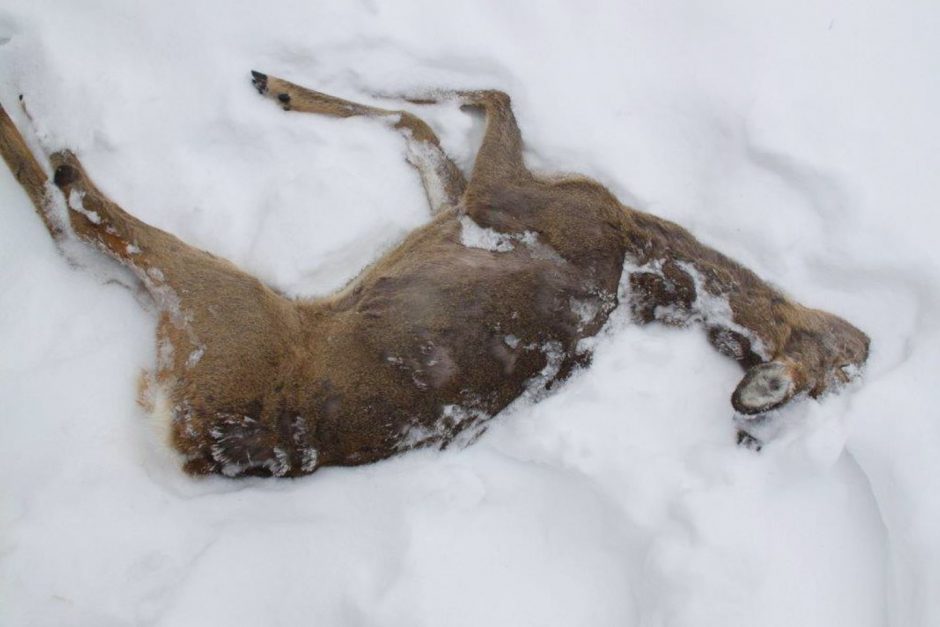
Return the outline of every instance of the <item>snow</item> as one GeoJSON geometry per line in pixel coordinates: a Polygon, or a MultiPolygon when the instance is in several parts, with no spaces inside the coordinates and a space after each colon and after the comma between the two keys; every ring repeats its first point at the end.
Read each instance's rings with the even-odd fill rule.
{"type": "Polygon", "coordinates": [[[125,275],[97,253],[60,256],[10,172],[0,167],[0,613],[3,625],[482,625],[841,625],[910,627],[940,625],[940,387],[940,255],[936,245],[940,126],[940,73],[936,72],[940,5],[924,2],[777,1],[532,3],[403,1],[230,3],[7,0],[0,9],[0,99],[23,129],[20,92],[35,123],[32,146],[75,149],[98,187],[140,218],[229,259],[290,294],[325,294],[341,286],[430,215],[403,139],[380,121],[324,119],[284,112],[251,89],[249,70],[256,69],[347,98],[416,111],[430,122],[460,166],[468,170],[482,131],[479,118],[447,103],[419,108],[369,94],[426,93],[435,89],[499,88],[511,93],[531,166],[543,171],[579,172],[601,181],[625,201],[680,223],[806,304],[840,313],[872,336],[872,355],[861,381],[839,395],[781,410],[770,427],[778,436],[759,453],[736,447],[729,396],[743,373],[709,346],[700,330],[631,326],[621,312],[595,342],[595,362],[550,396],[505,411],[471,447],[415,452],[368,467],[322,469],[302,480],[275,481],[186,478],[135,402],[139,372],[155,364],[154,317],[125,275]]]}
{"type": "Polygon", "coordinates": [[[101,218],[96,212],[88,210],[84,207],[83,201],[84,193],[77,190],[72,190],[68,197],[68,206],[73,210],[85,215],[93,224],[101,224],[101,218]]]}
{"type": "Polygon", "coordinates": [[[470,217],[465,215],[459,218],[461,226],[461,244],[470,248],[475,248],[497,252],[507,252],[514,249],[513,239],[518,236],[507,233],[501,233],[489,228],[481,227],[470,217]]]}

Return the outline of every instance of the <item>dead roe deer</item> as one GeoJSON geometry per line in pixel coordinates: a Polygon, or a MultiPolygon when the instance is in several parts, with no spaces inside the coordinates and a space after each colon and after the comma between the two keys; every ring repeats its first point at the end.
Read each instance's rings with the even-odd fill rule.
{"type": "Polygon", "coordinates": [[[551,386],[590,358],[581,340],[597,334],[622,297],[639,323],[702,324],[716,349],[741,363],[747,372],[730,399],[735,411],[757,417],[804,393],[816,397],[852,376],[867,358],[869,338],[842,319],[795,303],[734,261],[703,245],[678,225],[623,206],[604,186],[583,177],[545,179],[532,174],[523,161],[521,137],[507,95],[497,91],[456,92],[441,96],[481,110],[486,118],[484,137],[468,180],[445,153],[431,127],[411,113],[363,106],[253,71],[254,87],[286,110],[339,117],[366,116],[382,120],[405,137],[408,161],[419,171],[434,217],[337,293],[321,299],[286,298],[227,261],[197,249],[125,212],[96,188],[73,153],[59,152],[40,164],[5,112],[0,109],[0,151],[55,240],[76,235],[132,270],[158,305],[157,363],[144,393],[152,409],[166,416],[171,446],[182,455],[184,470],[196,474],[299,476],[323,466],[367,464],[419,446],[448,446],[457,436],[472,442],[489,419],[526,392],[551,386]]]}

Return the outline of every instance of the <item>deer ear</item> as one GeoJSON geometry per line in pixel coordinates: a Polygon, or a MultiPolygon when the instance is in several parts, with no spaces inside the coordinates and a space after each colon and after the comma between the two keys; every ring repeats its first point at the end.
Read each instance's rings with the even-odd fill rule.
{"type": "Polygon", "coordinates": [[[754,366],[748,370],[744,377],[737,387],[732,396],[731,402],[736,411],[746,415],[759,414],[776,408],[782,405],[792,398],[799,390],[798,379],[792,366],[779,361],[772,361],[754,366]]]}

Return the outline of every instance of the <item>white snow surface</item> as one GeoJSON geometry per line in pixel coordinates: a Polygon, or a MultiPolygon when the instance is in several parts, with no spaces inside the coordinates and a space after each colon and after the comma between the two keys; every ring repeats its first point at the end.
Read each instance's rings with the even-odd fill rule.
{"type": "MultiPolygon", "coordinates": [[[[342,285],[429,216],[419,178],[406,162],[406,144],[380,121],[326,119],[284,112],[251,89],[248,70],[257,69],[347,98],[402,107],[371,94],[422,93],[438,88],[501,88],[512,94],[532,168],[586,173],[606,184],[624,201],[680,223],[803,302],[841,314],[872,336],[872,357],[860,383],[841,395],[797,404],[776,416],[781,434],[759,453],[736,447],[729,395],[743,373],[709,347],[701,331],[632,326],[619,314],[597,340],[594,364],[543,401],[517,403],[471,447],[411,453],[367,467],[325,469],[300,480],[191,479],[159,445],[135,399],[137,374],[156,360],[155,320],[125,274],[90,253],[77,268],[60,255],[6,167],[0,175],[0,625],[353,625],[896,626],[940,626],[940,277],[937,204],[940,193],[940,4],[933,2],[685,0],[509,3],[500,1],[161,2],[5,0],[0,8],[0,100],[24,129],[21,92],[35,121],[34,146],[75,149],[98,186],[138,217],[231,260],[290,294],[325,294],[342,285]]],[[[479,118],[445,104],[411,108],[429,120],[461,167],[468,170],[482,131],[479,118]]]]}

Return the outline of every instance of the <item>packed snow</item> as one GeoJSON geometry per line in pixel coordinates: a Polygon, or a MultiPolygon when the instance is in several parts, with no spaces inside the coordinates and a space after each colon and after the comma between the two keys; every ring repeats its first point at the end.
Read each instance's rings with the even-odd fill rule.
{"type": "Polygon", "coordinates": [[[91,251],[58,251],[7,168],[0,168],[0,625],[387,625],[856,626],[930,627],[940,624],[940,257],[936,243],[940,189],[940,3],[920,2],[687,0],[508,3],[498,1],[164,2],[5,0],[0,10],[0,100],[37,148],[75,150],[100,188],[138,217],[232,261],[287,293],[312,296],[337,289],[430,216],[404,140],[380,121],[326,119],[283,111],[251,89],[249,70],[256,69],[349,99],[414,111],[429,121],[462,169],[470,169],[482,122],[450,102],[421,107],[388,97],[445,88],[502,88],[512,95],[533,169],[582,173],[603,182],[625,202],[677,222],[801,301],[840,314],[872,336],[872,355],[860,381],[839,395],[795,404],[772,417],[772,440],[759,452],[736,446],[730,394],[743,373],[709,346],[701,330],[631,325],[621,309],[595,341],[595,362],[542,400],[524,399],[498,416],[472,446],[412,452],[372,466],[324,469],[300,480],[193,479],[183,474],[136,403],[138,374],[157,360],[154,316],[134,279],[91,251]],[[22,93],[33,124],[17,104],[22,93]]]}

